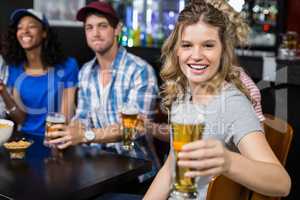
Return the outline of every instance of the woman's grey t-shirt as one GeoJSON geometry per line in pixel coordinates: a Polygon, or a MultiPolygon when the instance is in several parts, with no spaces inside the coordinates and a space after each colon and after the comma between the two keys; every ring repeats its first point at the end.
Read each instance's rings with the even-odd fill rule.
{"type": "MultiPolygon", "coordinates": [[[[257,131],[262,132],[259,119],[258,119],[250,101],[249,101],[247,97],[234,86],[229,84],[223,88],[219,95],[215,96],[208,105],[204,106],[199,106],[199,112],[203,112],[204,116],[205,125],[205,129],[203,135],[203,139],[212,138],[219,139],[228,149],[232,151],[239,152],[237,147],[242,138],[248,134],[257,131]]],[[[206,198],[209,177],[200,177],[198,184],[198,191],[200,200],[205,200],[206,198]]]]}

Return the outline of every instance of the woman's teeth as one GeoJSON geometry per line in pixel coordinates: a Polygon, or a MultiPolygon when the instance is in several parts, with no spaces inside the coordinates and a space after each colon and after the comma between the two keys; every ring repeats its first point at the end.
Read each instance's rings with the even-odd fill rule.
{"type": "Polygon", "coordinates": [[[197,70],[203,70],[207,68],[209,66],[207,65],[189,65],[190,68],[197,70]]]}
{"type": "Polygon", "coordinates": [[[31,37],[24,37],[23,36],[22,41],[27,42],[29,42],[31,39],[31,37]]]}

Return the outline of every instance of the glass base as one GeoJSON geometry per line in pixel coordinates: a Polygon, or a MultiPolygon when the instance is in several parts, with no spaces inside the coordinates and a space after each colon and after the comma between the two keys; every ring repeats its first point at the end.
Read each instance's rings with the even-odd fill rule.
{"type": "Polygon", "coordinates": [[[55,158],[56,159],[62,159],[63,157],[63,150],[56,148],[58,147],[55,147],[51,148],[51,157],[55,158]]]}
{"type": "Polygon", "coordinates": [[[133,149],[134,145],[133,141],[132,143],[128,144],[123,144],[122,147],[124,150],[129,151],[133,149]]]}
{"type": "Polygon", "coordinates": [[[167,199],[170,200],[197,200],[198,198],[198,193],[196,192],[181,192],[176,190],[172,190],[172,191],[169,198],[167,199]]]}
{"type": "Polygon", "coordinates": [[[54,146],[53,145],[50,149],[50,153],[51,152],[47,158],[44,160],[47,162],[59,162],[63,160],[64,159],[64,155],[63,154],[64,150],[59,149],[54,146]]]}

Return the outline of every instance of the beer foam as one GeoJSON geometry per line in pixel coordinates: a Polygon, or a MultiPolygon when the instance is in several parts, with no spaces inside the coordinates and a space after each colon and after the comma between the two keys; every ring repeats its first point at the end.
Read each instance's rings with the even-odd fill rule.
{"type": "Polygon", "coordinates": [[[135,106],[124,106],[122,109],[122,113],[128,115],[134,115],[138,114],[138,108],[135,106]]]}
{"type": "Polygon", "coordinates": [[[184,103],[180,104],[174,104],[172,105],[171,116],[171,122],[175,123],[184,124],[197,124],[204,123],[204,119],[203,110],[200,106],[194,104],[188,103],[184,103]]]}
{"type": "Polygon", "coordinates": [[[63,115],[61,116],[47,116],[46,120],[47,122],[56,123],[65,123],[65,121],[66,121],[64,116],[63,115]]]}

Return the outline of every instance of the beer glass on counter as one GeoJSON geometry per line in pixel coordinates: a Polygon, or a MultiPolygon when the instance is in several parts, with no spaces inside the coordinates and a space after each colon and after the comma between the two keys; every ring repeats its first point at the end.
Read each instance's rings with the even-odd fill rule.
{"type": "MultiPolygon", "coordinates": [[[[66,122],[65,116],[61,113],[53,112],[51,112],[47,114],[46,120],[46,124],[45,131],[46,129],[45,136],[45,140],[48,141],[58,138],[56,137],[52,137],[48,134],[51,132],[58,131],[62,131],[53,126],[56,125],[60,124],[64,125],[66,122]]],[[[53,158],[58,158],[63,156],[63,152],[56,147],[56,145],[52,145],[50,146],[51,150],[51,153],[53,158]]]]}
{"type": "Polygon", "coordinates": [[[123,148],[128,151],[132,149],[134,145],[134,139],[136,132],[136,128],[138,121],[138,108],[136,104],[130,104],[128,103],[124,105],[123,104],[121,113],[122,121],[122,134],[123,148]]]}
{"type": "Polygon", "coordinates": [[[184,167],[180,167],[177,165],[178,159],[178,154],[181,150],[184,145],[191,142],[201,139],[205,127],[204,122],[204,117],[203,113],[199,112],[199,107],[191,103],[183,103],[172,106],[171,118],[172,130],[171,137],[173,154],[174,158],[173,173],[173,184],[172,189],[169,200],[181,200],[185,199],[192,200],[197,199],[198,196],[197,191],[197,186],[195,178],[184,177],[184,174],[191,169],[184,167]]]}

